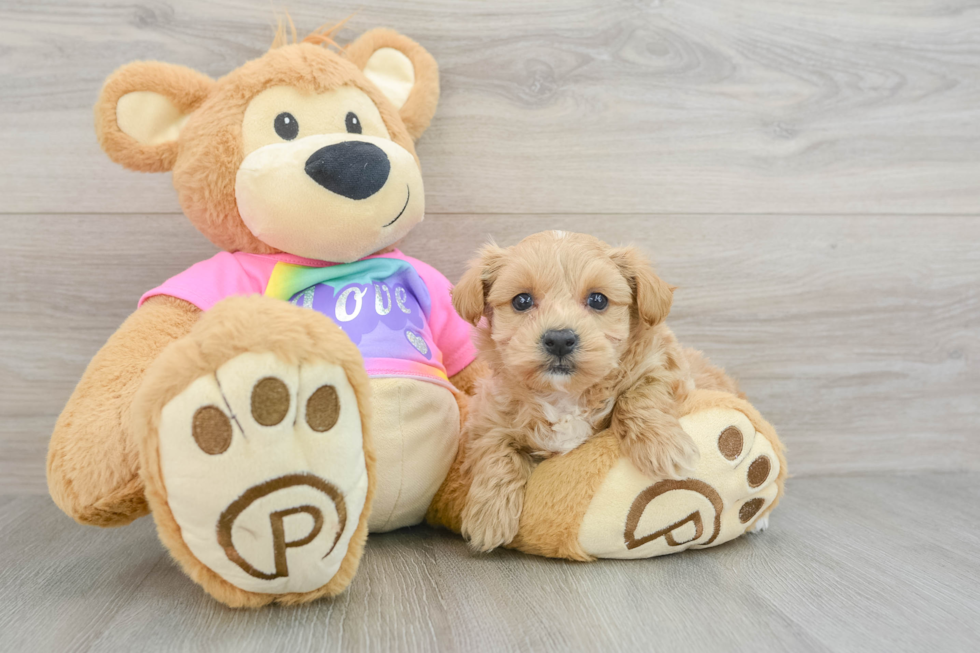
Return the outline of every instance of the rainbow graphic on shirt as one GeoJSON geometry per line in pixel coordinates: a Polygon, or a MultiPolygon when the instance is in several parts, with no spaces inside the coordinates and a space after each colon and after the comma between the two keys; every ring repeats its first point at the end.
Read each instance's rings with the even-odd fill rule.
{"type": "Polygon", "coordinates": [[[431,300],[427,286],[409,262],[398,259],[372,258],[351,263],[319,267],[311,267],[281,262],[276,263],[265,290],[265,295],[289,301],[298,306],[315,310],[331,318],[361,350],[369,376],[408,376],[438,382],[451,388],[443,365],[441,353],[433,344],[434,340],[428,322],[431,312],[431,300]]]}

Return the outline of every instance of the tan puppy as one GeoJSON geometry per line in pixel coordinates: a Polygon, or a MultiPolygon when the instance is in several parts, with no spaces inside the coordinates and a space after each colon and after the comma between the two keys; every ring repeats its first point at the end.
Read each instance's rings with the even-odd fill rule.
{"type": "Polygon", "coordinates": [[[698,459],[698,449],[678,422],[677,407],[696,386],[739,393],[733,381],[696,351],[681,348],[664,321],[671,308],[673,289],[655,274],[649,261],[634,247],[614,248],[589,235],[553,231],[536,234],[507,249],[488,244],[454,290],[453,303],[460,315],[477,326],[476,343],[491,374],[481,381],[470,404],[462,445],[466,447],[466,464],[473,477],[461,528],[475,550],[487,551],[511,541],[518,532],[525,485],[537,461],[571,451],[599,431],[610,427],[620,437],[623,450],[641,473],[654,478],[677,477],[698,459]]]}

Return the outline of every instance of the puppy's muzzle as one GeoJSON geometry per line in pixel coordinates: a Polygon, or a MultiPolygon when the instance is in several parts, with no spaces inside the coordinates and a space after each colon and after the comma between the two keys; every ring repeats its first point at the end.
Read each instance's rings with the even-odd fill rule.
{"type": "Polygon", "coordinates": [[[578,335],[571,329],[562,329],[560,330],[548,330],[542,335],[541,342],[546,352],[553,357],[559,359],[563,359],[572,354],[575,350],[578,344],[578,335]]]}

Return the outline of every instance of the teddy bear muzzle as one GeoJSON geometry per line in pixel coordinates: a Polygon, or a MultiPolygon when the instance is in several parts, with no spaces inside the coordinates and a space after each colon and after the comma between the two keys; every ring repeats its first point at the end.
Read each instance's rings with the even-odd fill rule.
{"type": "Polygon", "coordinates": [[[238,210],[245,225],[260,241],[287,253],[311,259],[343,263],[355,261],[395,243],[406,235],[424,217],[424,189],[419,167],[413,155],[401,146],[386,138],[345,134],[317,134],[287,142],[265,145],[248,154],[240,166],[236,178],[236,198],[238,210]]]}

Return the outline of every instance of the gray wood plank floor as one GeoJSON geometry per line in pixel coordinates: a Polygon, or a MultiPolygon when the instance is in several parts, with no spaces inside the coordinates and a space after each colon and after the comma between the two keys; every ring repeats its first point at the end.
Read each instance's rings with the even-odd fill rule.
{"type": "Polygon", "coordinates": [[[980,517],[980,474],[967,473],[902,476],[820,477],[794,480],[768,531],[712,549],[643,561],[601,561],[592,565],[548,560],[505,551],[485,556],[471,555],[459,538],[423,526],[371,538],[359,573],[345,595],[301,607],[235,611],[212,602],[167,558],[147,518],[125,529],[103,530],[77,527],[43,497],[0,498],[0,650],[11,651],[420,651],[774,651],[975,651],[980,637],[980,536],[973,525],[980,517]]]}

